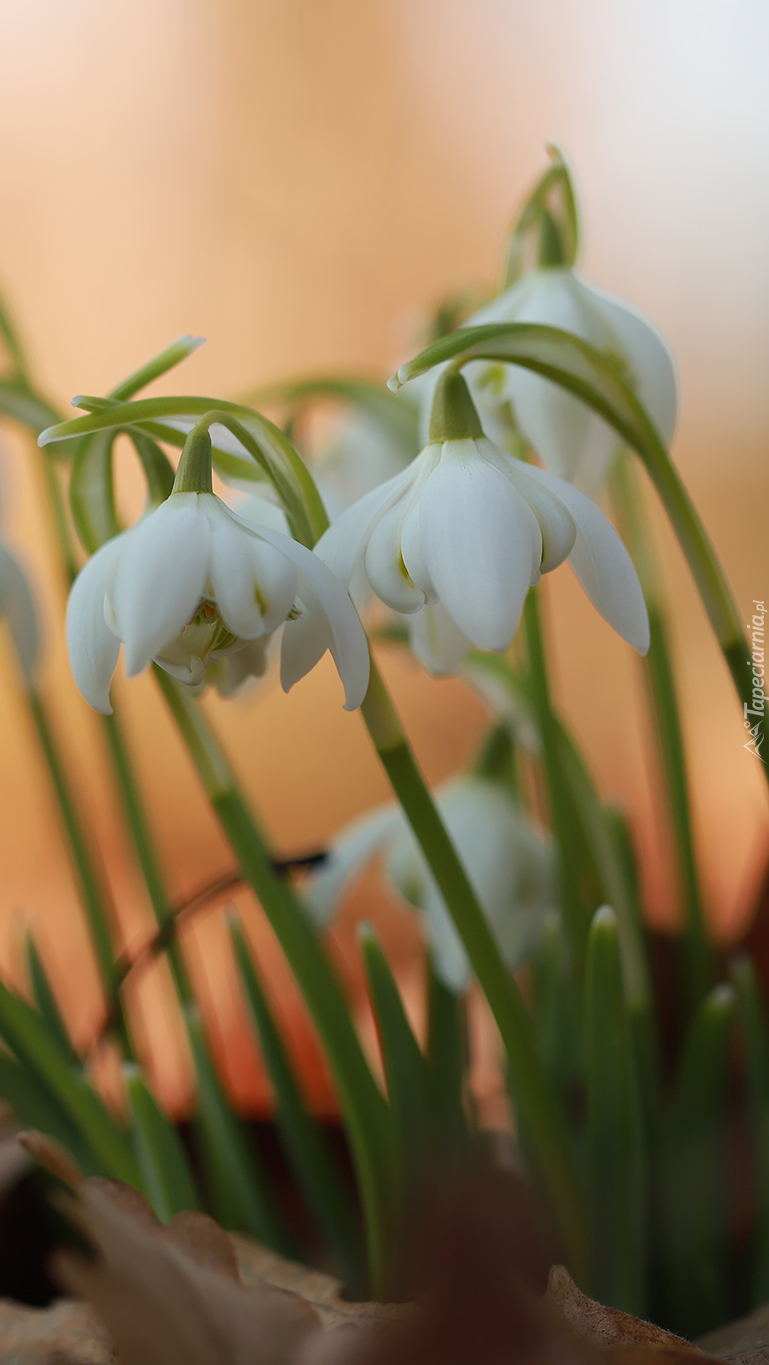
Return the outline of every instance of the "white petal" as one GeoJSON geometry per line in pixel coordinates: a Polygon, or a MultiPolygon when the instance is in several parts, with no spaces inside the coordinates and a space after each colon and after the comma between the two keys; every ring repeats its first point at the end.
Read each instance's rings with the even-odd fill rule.
{"type": "Polygon", "coordinates": [[[313,919],[320,926],[328,925],[339,908],[339,902],[351,881],[395,833],[403,823],[403,818],[398,808],[389,803],[370,811],[350,824],[330,843],[328,860],[312,875],[304,892],[304,898],[313,919]]]}
{"type": "Polygon", "coordinates": [[[134,532],[130,530],[106,542],[87,562],[74,581],[67,604],[67,634],[70,662],[76,685],[87,702],[96,710],[105,714],[112,714],[109,698],[110,683],[118,660],[120,641],[107,625],[105,618],[105,598],[116,563],[134,532]]]}
{"type": "Polygon", "coordinates": [[[221,504],[206,507],[212,529],[210,579],[214,597],[222,618],[232,633],[246,639],[253,639],[276,629],[286,618],[293,604],[297,590],[297,573],[290,561],[265,541],[244,530],[241,523],[221,504]]]}
{"type": "Polygon", "coordinates": [[[188,652],[185,663],[162,654],[155,656],[155,662],[173,677],[189,686],[196,687],[203,683],[205,675],[205,665],[201,657],[188,652]]]}
{"type": "Polygon", "coordinates": [[[551,571],[567,558],[574,546],[576,535],[576,527],[573,519],[561,501],[535,480],[528,477],[529,466],[500,450],[487,440],[480,444],[487,456],[513,484],[516,489],[526,500],[536,517],[542,536],[542,562],[536,569],[542,573],[551,571]]]}
{"type": "Polygon", "coordinates": [[[515,830],[510,841],[514,851],[514,867],[515,883],[511,904],[504,913],[492,915],[491,922],[504,959],[511,970],[517,970],[536,948],[541,938],[547,918],[555,912],[558,902],[555,852],[551,845],[518,815],[515,830]]]}
{"type": "Polygon", "coordinates": [[[401,527],[400,549],[405,568],[413,582],[417,584],[427,604],[436,604],[438,595],[431,578],[425,557],[421,531],[418,499],[409,497],[409,505],[404,514],[401,527]]]}
{"type": "Polygon", "coordinates": [[[441,894],[430,875],[425,888],[422,908],[426,921],[433,967],[437,976],[447,988],[455,993],[461,992],[467,985],[471,975],[471,968],[463,944],[441,894]]]}
{"type": "Polygon", "coordinates": [[[472,648],[472,641],[459,629],[441,602],[426,606],[422,610],[408,618],[408,624],[411,649],[425,668],[435,676],[452,676],[461,670],[465,657],[472,648]]]}
{"type": "Polygon", "coordinates": [[[592,500],[578,490],[544,470],[528,467],[528,474],[547,487],[564,503],[577,525],[577,539],[569,560],[597,609],[622,637],[644,655],[649,649],[649,624],[646,606],[638,576],[627,549],[612,525],[592,500]]]}
{"type": "Polygon", "coordinates": [[[538,524],[527,503],[498,470],[479,455],[475,441],[446,442],[441,463],[426,482],[419,501],[420,530],[428,569],[438,595],[458,627],[479,647],[500,651],[508,646],[515,632],[532,574],[532,564],[541,558],[541,537],[538,524]]]}
{"type": "Polygon", "coordinates": [[[554,852],[523,817],[500,783],[471,776],[443,789],[439,796],[439,805],[447,826],[508,966],[514,969],[520,965],[535,940],[544,916],[555,905],[554,852]]]}
{"type": "Polygon", "coordinates": [[[126,647],[126,670],[129,677],[139,672],[172,641],[190,619],[201,599],[208,574],[211,537],[210,523],[199,503],[199,498],[213,495],[174,494],[155,511],[134,527],[122,553],[109,594],[118,632],[126,647]]]}
{"type": "MultiPolygon", "coordinates": [[[[517,420],[523,433],[549,469],[560,477],[572,481],[581,475],[585,459],[605,469],[619,443],[619,438],[607,424],[584,403],[549,380],[519,366],[509,366],[506,391],[513,403],[517,420]]],[[[611,334],[591,307],[581,283],[570,270],[544,270],[535,272],[519,286],[516,297],[510,290],[509,306],[516,321],[538,322],[567,330],[601,348],[611,344],[611,334]]]]}
{"type": "Polygon", "coordinates": [[[394,610],[407,614],[418,610],[424,604],[425,594],[411,579],[404,563],[401,551],[401,530],[403,519],[402,499],[386,510],[376,523],[369,537],[364,556],[365,572],[370,584],[377,596],[394,610]]]}
{"type": "Polygon", "coordinates": [[[387,871],[390,879],[405,900],[423,913],[434,968],[438,976],[448,988],[456,992],[464,988],[469,978],[470,968],[462,942],[440,892],[410,827],[404,825],[393,846],[387,860],[387,871]]]}
{"type": "Polygon", "coordinates": [[[638,395],[652,420],[665,445],[669,445],[675,431],[678,412],[678,377],[674,358],[662,335],[650,319],[627,303],[581,279],[581,285],[618,339],[619,347],[636,379],[638,395]]]}
{"type": "Polygon", "coordinates": [[[515,842],[517,814],[503,787],[498,783],[473,777],[468,777],[446,786],[438,792],[438,804],[466,871],[487,917],[491,921],[511,904],[514,888],[515,842]]]}
{"type": "Polygon", "coordinates": [[[414,479],[414,464],[360,499],[338,517],[319,540],[314,548],[314,552],[332,571],[345,587],[349,587],[359,555],[363,552],[369,535],[378,518],[399,498],[414,479]]]}
{"type": "MultiPolygon", "coordinates": [[[[341,582],[316,554],[296,541],[265,528],[259,530],[258,535],[285,555],[300,572],[299,594],[311,612],[316,613],[327,622],[328,644],[345,689],[347,710],[355,709],[364,699],[368,687],[370,664],[367,638],[354,606],[341,582]]],[[[287,636],[293,623],[288,621],[284,634],[284,650],[287,636]]]]}
{"type": "Polygon", "coordinates": [[[285,624],[281,645],[280,676],[283,689],[286,693],[314,668],[329,647],[331,633],[324,613],[298,598],[296,605],[300,614],[285,624]]]}
{"type": "Polygon", "coordinates": [[[287,518],[284,510],[266,498],[258,495],[250,494],[234,503],[230,509],[230,503],[226,504],[229,510],[233,510],[241,518],[258,526],[266,526],[286,534],[290,534],[287,518]]]}
{"type": "Polygon", "coordinates": [[[0,542],[0,617],[6,619],[22,672],[27,682],[32,684],[39,654],[39,633],[36,604],[27,578],[18,561],[4,545],[0,542]]]}

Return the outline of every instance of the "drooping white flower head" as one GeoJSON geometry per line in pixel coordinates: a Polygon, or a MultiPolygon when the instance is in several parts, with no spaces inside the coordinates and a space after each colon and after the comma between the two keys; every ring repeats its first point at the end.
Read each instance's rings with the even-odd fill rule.
{"type": "Polygon", "coordinates": [[[40,649],[40,640],[37,609],[33,593],[26,574],[17,559],[1,539],[0,542],[0,620],[7,625],[24,679],[29,686],[34,684],[40,649]]]}
{"type": "MultiPolygon", "coordinates": [[[[678,383],[674,358],[660,333],[649,319],[625,302],[587,282],[576,270],[567,267],[534,269],[473,315],[465,325],[474,326],[497,322],[532,322],[565,329],[619,360],[666,446],[674,434],[678,408],[678,383]]],[[[602,486],[620,442],[616,432],[586,404],[543,376],[520,366],[479,362],[466,366],[464,373],[488,430],[493,434],[503,406],[511,402],[517,427],[542,460],[548,470],[595,496],[602,486]]],[[[421,378],[422,418],[423,430],[429,421],[430,406],[438,375],[421,378]]]]}
{"type": "MultiPolygon", "coordinates": [[[[437,805],[509,968],[515,971],[535,948],[547,914],[556,908],[556,860],[551,842],[522,815],[503,783],[474,775],[446,785],[436,793],[437,805]]],[[[390,805],[371,811],[342,830],[333,841],[327,862],[311,879],[306,892],[307,903],[317,923],[324,926],[332,920],[345,893],[358,873],[379,853],[383,853],[388,876],[404,899],[421,911],[437,975],[454,992],[463,989],[471,975],[467,957],[441,894],[400,810],[390,805]]]]}
{"type": "Polygon", "coordinates": [[[527,592],[540,577],[569,558],[595,606],[623,638],[643,653],[649,645],[648,615],[636,571],[620,537],[593,501],[570,484],[546,471],[513,458],[484,436],[464,379],[449,370],[441,378],[440,403],[435,403],[431,442],[404,472],[359,500],[331,526],[315,549],[344,584],[350,584],[361,569],[374,592],[392,609],[408,615],[432,606],[433,610],[415,636],[415,652],[435,672],[453,672],[469,646],[502,652],[513,639],[527,592]]]}
{"type": "MultiPolygon", "coordinates": [[[[312,668],[329,648],[344,684],[348,710],[360,705],[368,686],[369,662],[365,633],[345,589],[314,553],[288,536],[239,517],[211,491],[187,491],[183,471],[184,455],[171,497],[132,528],[104,544],[86,564],[73,585],[67,612],[68,643],[73,674],[82,695],[97,710],[110,713],[109,688],[123,642],[127,675],[134,676],[154,661],[180,681],[197,687],[204,679],[207,668],[231,659],[222,690],[232,690],[247,673],[262,673],[266,664],[265,646],[272,633],[285,622],[281,653],[281,681],[286,691],[312,668]]],[[[210,437],[194,432],[184,449],[202,435],[207,443],[208,482],[210,490],[210,437]]]]}

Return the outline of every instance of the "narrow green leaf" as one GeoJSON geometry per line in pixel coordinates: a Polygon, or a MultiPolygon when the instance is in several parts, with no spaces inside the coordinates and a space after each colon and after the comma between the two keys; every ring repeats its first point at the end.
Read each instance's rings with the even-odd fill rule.
{"type": "Polygon", "coordinates": [[[769,1301],[769,1022],[753,962],[746,956],[740,956],[731,963],[731,980],[736,990],[739,1004],[739,1018],[743,1039],[745,1075],[752,1151],[755,1173],[755,1222],[753,1245],[750,1307],[759,1307],[769,1301]]]}
{"type": "Polygon", "coordinates": [[[580,1003],[569,968],[569,953],[561,917],[556,912],[549,914],[545,923],[540,947],[532,963],[532,969],[537,1033],[543,1062],[567,1110],[571,1107],[575,1088],[584,1078],[583,1034],[580,1003]]]}
{"type": "Polygon", "coordinates": [[[515,670],[503,656],[471,651],[466,666],[468,677],[500,714],[509,706],[513,716],[525,716],[537,724],[542,738],[549,795],[554,796],[553,819],[562,859],[562,880],[576,924],[567,926],[570,951],[578,962],[581,958],[578,931],[583,916],[591,916],[602,902],[610,902],[620,918],[622,941],[647,1118],[652,1126],[659,1107],[659,1046],[656,1031],[646,939],[631,865],[622,854],[614,816],[603,806],[589,771],[575,743],[550,703],[546,661],[535,593],[530,593],[525,609],[530,661],[535,665],[528,677],[515,670]]]}
{"type": "Polygon", "coordinates": [[[19,375],[25,375],[27,370],[27,363],[23,347],[9,308],[5,300],[0,298],[0,338],[19,375]]]}
{"type": "Polygon", "coordinates": [[[130,435],[142,465],[147,484],[149,503],[155,507],[167,499],[173,488],[175,473],[174,467],[156,441],[140,431],[131,431],[130,435]]]}
{"type": "MultiPolygon", "coordinates": [[[[650,1151],[656,1148],[662,1111],[662,1061],[653,987],[648,996],[633,1005],[631,1018],[647,1132],[647,1138],[650,1151]]],[[[647,974],[651,981],[652,974],[647,929],[644,918],[639,869],[632,831],[625,812],[617,807],[605,805],[601,807],[606,830],[611,842],[610,858],[617,861],[617,884],[623,887],[625,909],[636,930],[636,941],[644,953],[647,974]]]]}
{"type": "Polygon", "coordinates": [[[60,416],[53,407],[30,387],[24,379],[16,377],[12,379],[0,379],[0,413],[30,427],[36,434],[52,424],[60,422],[60,416]]]}
{"type": "Polygon", "coordinates": [[[114,966],[111,933],[112,906],[103,871],[95,856],[93,843],[85,826],[71,785],[69,773],[42,697],[34,688],[27,688],[26,697],[56,798],[73,870],[77,880],[103,985],[108,991],[113,980],[114,966]]]}
{"type": "Polygon", "coordinates": [[[33,935],[30,931],[26,936],[25,951],[30,983],[37,1008],[52,1036],[74,1066],[80,1066],[80,1060],[72,1044],[69,1033],[60,1012],[56,998],[35,942],[33,935]]]}
{"type": "Polygon", "coordinates": [[[560,868],[560,900],[565,931],[569,946],[571,972],[578,989],[582,982],[589,927],[593,914],[605,897],[604,890],[596,877],[595,861],[585,833],[581,809],[575,801],[563,770],[563,757],[560,731],[551,696],[549,670],[539,595],[531,590],[525,602],[523,617],[528,668],[528,684],[541,746],[543,775],[545,780],[547,807],[559,854],[560,868]]]}
{"type": "MultiPolygon", "coordinates": [[[[269,481],[269,475],[243,449],[241,454],[217,441],[215,428],[212,446],[214,465],[222,475],[230,480],[259,485],[269,481]]],[[[133,429],[140,431],[157,441],[181,449],[198,416],[187,414],[171,421],[144,420],[133,429]]],[[[105,413],[119,405],[115,399],[79,396],[78,405],[84,407],[90,414],[105,413]]]]}
{"type": "Polygon", "coordinates": [[[73,462],[69,490],[71,512],[77,534],[88,553],[92,554],[106,541],[118,534],[121,529],[115,505],[113,470],[113,448],[117,432],[110,430],[79,440],[73,462]]]}
{"type": "Polygon", "coordinates": [[[138,1172],[126,1133],[109,1114],[103,1102],[82,1074],[73,1068],[69,1056],[61,1047],[39,1014],[0,982],[0,1036],[24,1067],[29,1068],[64,1109],[87,1141],[101,1164],[103,1174],[118,1178],[135,1185],[138,1181],[138,1172]]]}
{"type": "Polygon", "coordinates": [[[349,1292],[354,1293],[361,1284],[363,1257],[362,1231],[345,1179],[321,1128],[307,1112],[299,1083],[256,969],[252,954],[239,923],[232,919],[229,928],[243,991],[277,1100],[276,1119],[288,1158],[306,1201],[327,1243],[340,1262],[346,1278],[349,1292]]]}
{"type": "Polygon", "coordinates": [[[527,199],[511,232],[507,253],[505,275],[503,288],[507,288],[531,268],[538,267],[569,267],[574,265],[579,251],[579,228],[575,194],[570,173],[562,154],[557,147],[551,145],[548,149],[553,163],[537,183],[527,199]]]}
{"type": "Polygon", "coordinates": [[[65,1109],[58,1101],[52,1091],[32,1069],[0,1050],[0,1097],[11,1109],[21,1124],[40,1131],[62,1143],[72,1156],[81,1171],[87,1176],[104,1174],[103,1164],[94,1154],[88,1142],[65,1109]]]}
{"type": "Polygon", "coordinates": [[[466,1100],[466,1081],[469,1064],[469,1045],[464,995],[449,989],[437,975],[428,955],[427,966],[427,989],[428,1021],[426,1053],[430,1084],[431,1147],[441,1161],[451,1164],[467,1149],[470,1139],[466,1100]]]}
{"type": "Polygon", "coordinates": [[[371,924],[360,924],[359,938],[384,1068],[393,1122],[403,1192],[407,1198],[426,1176],[430,1147],[430,1072],[411,1027],[397,985],[371,924]]]}
{"type": "Polygon", "coordinates": [[[669,1294],[668,1318],[671,1328],[691,1338],[729,1320],[729,1305],[726,1286],[727,1248],[726,1196],[724,1174],[726,1166],[725,1137],[728,1054],[735,999],[733,986],[722,984],[712,990],[695,1015],[685,1039],[666,1127],[661,1208],[666,1286],[669,1294]]]}
{"type": "Polygon", "coordinates": [[[581,822],[607,899],[618,917],[626,983],[631,1008],[636,1013],[649,1012],[651,1000],[650,971],[642,927],[638,917],[632,889],[627,879],[627,870],[619,852],[611,821],[600,799],[589,771],[574,741],[560,720],[555,721],[560,769],[569,791],[572,808],[581,822]]]}
{"type": "Polygon", "coordinates": [[[141,1177],[143,1190],[158,1218],[163,1222],[169,1222],[176,1214],[188,1209],[197,1209],[199,1205],[192,1174],[184,1147],[173,1124],[154,1098],[136,1064],[126,1064],[123,1069],[131,1108],[134,1148],[141,1177]]]}
{"type": "Polygon", "coordinates": [[[487,732],[472,765],[472,773],[477,776],[504,784],[510,795],[519,801],[521,794],[521,779],[516,748],[510,733],[510,726],[503,722],[494,725],[487,732]]]}
{"type": "Polygon", "coordinates": [[[585,995],[585,1065],[587,1108],[586,1147],[593,1271],[592,1293],[602,1302],[643,1317],[645,1302],[647,1187],[643,1123],[632,1036],[624,989],[617,916],[608,906],[596,912],[589,935],[585,995]]]}
{"type": "MultiPolygon", "coordinates": [[[[247,455],[269,476],[283,500],[288,516],[298,521],[294,531],[304,543],[313,544],[328,525],[325,510],[307,466],[283,433],[259,413],[240,405],[214,399],[185,397],[161,397],[114,404],[107,400],[81,397],[75,401],[93,409],[90,415],[50,427],[39,436],[39,443],[44,446],[57,441],[109,429],[136,427],[153,436],[158,435],[156,423],[161,419],[193,424],[201,415],[216,412],[218,422],[228,428],[247,455]]],[[[250,462],[237,455],[239,467],[250,462]]],[[[217,446],[214,451],[218,463],[217,446]]]]}
{"type": "Polygon", "coordinates": [[[119,401],[124,401],[133,397],[136,393],[173,368],[197,350],[201,345],[205,344],[205,338],[188,335],[182,335],[156,356],[112,389],[109,397],[119,401]]]}
{"type": "Polygon", "coordinates": [[[637,569],[649,612],[650,649],[642,664],[656,739],[663,800],[673,834],[684,920],[683,948],[689,1006],[695,1008],[713,984],[715,967],[712,946],[709,941],[693,831],[690,786],[678,691],[669,637],[669,629],[651,529],[645,514],[642,492],[634,462],[624,453],[615,461],[611,475],[611,490],[619,527],[637,569]]]}
{"type": "Polygon", "coordinates": [[[266,1243],[282,1254],[291,1256],[296,1250],[275,1202],[257,1150],[246,1128],[230,1107],[214,1068],[203,1032],[199,1012],[195,1006],[185,1008],[185,1019],[195,1067],[198,1089],[198,1108],[196,1126],[214,1214],[228,1230],[244,1232],[266,1243]]]}

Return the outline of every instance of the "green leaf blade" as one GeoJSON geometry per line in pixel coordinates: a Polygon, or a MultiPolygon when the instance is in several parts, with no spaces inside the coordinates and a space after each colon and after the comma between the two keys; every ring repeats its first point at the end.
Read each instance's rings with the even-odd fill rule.
{"type": "Polygon", "coordinates": [[[750,1141],[752,1148],[755,1173],[754,1224],[750,1307],[757,1309],[769,1300],[769,1022],[754,964],[746,955],[732,961],[730,974],[737,996],[743,1047],[750,1141]]]}
{"type": "Polygon", "coordinates": [[[299,1084],[240,924],[232,919],[229,928],[241,985],[277,1100],[276,1119],[288,1157],[308,1205],[326,1240],[338,1258],[352,1291],[361,1284],[363,1252],[362,1230],[342,1173],[320,1128],[307,1111],[299,1084]]]}
{"type": "Polygon", "coordinates": [[[670,1300],[668,1310],[673,1329],[691,1337],[715,1327],[728,1320],[729,1312],[726,1278],[728,1252],[724,1180],[727,1089],[729,1045],[734,1013],[735,993],[732,985],[720,984],[710,992],[695,1015],[686,1035],[666,1125],[662,1190],[663,1252],[670,1300]]]}
{"type": "Polygon", "coordinates": [[[110,1115],[103,1102],[79,1070],[74,1070],[68,1054],[64,1052],[40,1015],[30,1006],[0,982],[0,1035],[22,1065],[30,1070],[63,1108],[99,1160],[102,1173],[136,1185],[138,1181],[138,1171],[126,1133],[110,1115]]]}
{"type": "Polygon", "coordinates": [[[161,1222],[169,1222],[177,1213],[200,1207],[189,1162],[181,1140],[173,1124],[161,1108],[146,1083],[138,1066],[130,1064],[123,1068],[131,1111],[133,1139],[137,1162],[142,1178],[142,1187],[154,1211],[161,1222]]]}
{"type": "Polygon", "coordinates": [[[413,1190],[425,1176],[430,1152],[430,1076],[427,1064],[411,1028],[395,979],[371,925],[364,924],[359,927],[359,938],[385,1073],[404,1193],[413,1190]]]}
{"type": "Polygon", "coordinates": [[[169,371],[188,357],[204,344],[206,339],[187,334],[179,337],[160,353],[112,389],[109,397],[121,401],[132,398],[134,394],[169,371]]]}
{"type": "Polygon", "coordinates": [[[196,1127],[215,1215],[228,1230],[244,1232],[266,1243],[284,1255],[293,1256],[295,1247],[273,1198],[269,1183],[258,1154],[245,1128],[228,1103],[210,1056],[197,1007],[186,1007],[185,1020],[194,1062],[198,1089],[198,1104],[196,1127]]]}
{"type": "Polygon", "coordinates": [[[640,1316],[644,1312],[647,1232],[647,1178],[639,1088],[623,975],[617,916],[605,906],[594,917],[589,935],[585,993],[585,1064],[587,1107],[587,1168],[592,1228],[593,1292],[600,1301],[640,1316]]]}

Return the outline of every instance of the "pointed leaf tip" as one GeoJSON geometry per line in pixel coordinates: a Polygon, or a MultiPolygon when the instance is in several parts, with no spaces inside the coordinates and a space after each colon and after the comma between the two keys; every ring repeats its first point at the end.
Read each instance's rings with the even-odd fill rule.
{"type": "Polygon", "coordinates": [[[593,928],[609,928],[613,929],[617,927],[617,917],[616,913],[612,907],[605,904],[600,907],[595,913],[593,920],[593,928]]]}

